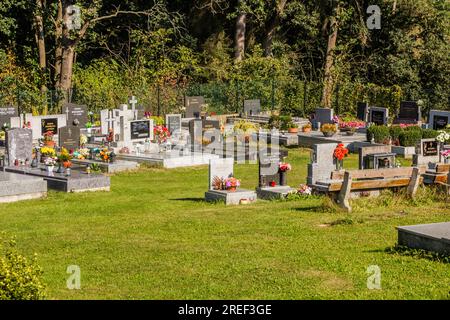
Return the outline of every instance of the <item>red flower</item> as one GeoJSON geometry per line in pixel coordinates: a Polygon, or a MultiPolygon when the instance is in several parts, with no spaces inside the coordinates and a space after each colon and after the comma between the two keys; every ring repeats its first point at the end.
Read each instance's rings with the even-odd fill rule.
{"type": "Polygon", "coordinates": [[[275,187],[276,186],[276,182],[275,181],[271,181],[270,183],[270,187],[275,187]]]}
{"type": "Polygon", "coordinates": [[[338,144],[338,145],[334,151],[334,156],[337,160],[341,161],[348,155],[349,151],[347,148],[345,148],[343,144],[338,144]]]}

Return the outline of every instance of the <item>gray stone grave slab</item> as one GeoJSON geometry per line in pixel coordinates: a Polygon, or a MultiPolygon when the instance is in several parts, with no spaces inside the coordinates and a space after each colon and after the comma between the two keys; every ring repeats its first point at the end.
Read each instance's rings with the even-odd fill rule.
{"type": "Polygon", "coordinates": [[[441,130],[446,128],[446,126],[450,124],[450,111],[444,110],[431,110],[429,116],[429,128],[436,130],[441,130]]]}
{"type": "Polygon", "coordinates": [[[372,144],[368,145],[362,146],[358,148],[359,160],[359,170],[366,169],[366,166],[367,156],[374,154],[391,154],[392,152],[392,148],[390,145],[378,144],[372,144]]]}
{"type": "Polygon", "coordinates": [[[370,107],[369,112],[369,122],[378,125],[387,125],[388,121],[388,117],[389,111],[387,108],[375,107],[370,107]]]}
{"type": "Polygon", "coordinates": [[[63,112],[66,113],[67,117],[67,126],[74,126],[82,128],[84,128],[89,121],[88,112],[88,107],[85,105],[81,105],[69,103],[67,103],[63,105],[63,112]]]}
{"type": "Polygon", "coordinates": [[[333,156],[334,150],[338,143],[323,143],[319,144],[312,145],[311,157],[311,161],[308,165],[307,185],[315,185],[317,181],[322,180],[327,180],[331,179],[331,174],[336,168],[335,160],[333,156]]]}
{"type": "Polygon", "coordinates": [[[291,193],[295,191],[295,189],[288,186],[278,186],[276,187],[260,187],[256,189],[257,196],[259,199],[270,200],[277,199],[281,199],[286,197],[291,193]]]}
{"type": "Polygon", "coordinates": [[[20,162],[24,163],[28,160],[30,164],[32,160],[32,150],[33,146],[32,135],[32,130],[19,128],[15,128],[7,131],[6,134],[6,145],[7,165],[12,166],[14,165],[16,160],[20,162]]]}
{"type": "Polygon", "coordinates": [[[185,114],[185,118],[199,118],[201,113],[202,107],[205,103],[205,100],[203,96],[186,96],[185,99],[185,110],[186,108],[185,114]]]}
{"type": "Polygon", "coordinates": [[[280,155],[276,155],[272,156],[259,156],[259,187],[269,187],[271,182],[274,181],[278,187],[280,184],[280,174],[278,168],[280,161],[280,155]]]}
{"type": "Polygon", "coordinates": [[[427,165],[431,163],[438,163],[440,160],[440,146],[439,142],[434,139],[422,139],[420,142],[416,152],[413,156],[413,165],[416,166],[423,165],[427,165]]]}
{"type": "Polygon", "coordinates": [[[251,116],[254,115],[259,115],[261,112],[261,104],[259,99],[254,99],[250,100],[244,100],[244,114],[247,115],[251,116]]]}
{"type": "Polygon", "coordinates": [[[112,163],[108,162],[104,162],[91,160],[86,160],[74,159],[73,158],[72,163],[79,165],[85,166],[85,167],[89,165],[94,164],[98,165],[102,171],[102,172],[110,174],[115,173],[135,170],[139,168],[139,163],[132,161],[120,160],[116,160],[112,163]]]}
{"type": "Polygon", "coordinates": [[[71,176],[66,176],[65,174],[56,172],[48,173],[44,167],[37,168],[21,167],[5,167],[5,171],[42,178],[47,182],[48,189],[51,189],[64,192],[77,192],[100,191],[110,191],[110,177],[102,174],[90,173],[92,174],[76,170],[71,170],[71,176]]]}
{"type": "Polygon", "coordinates": [[[36,177],[26,176],[19,174],[4,172],[0,172],[0,203],[6,203],[39,198],[44,197],[47,193],[47,183],[41,178],[36,177]]]}
{"type": "Polygon", "coordinates": [[[214,202],[223,201],[227,205],[237,205],[247,203],[252,203],[257,201],[257,194],[253,191],[243,189],[239,189],[234,192],[230,192],[222,190],[211,190],[205,193],[205,200],[208,202],[214,202]]]}
{"type": "Polygon", "coordinates": [[[75,150],[79,148],[80,142],[80,127],[74,126],[68,126],[59,129],[59,147],[63,147],[67,149],[68,150],[75,150]]]}
{"type": "Polygon", "coordinates": [[[217,177],[222,179],[232,177],[234,174],[234,160],[229,158],[227,158],[223,159],[211,160],[209,163],[209,189],[212,190],[213,178],[217,177]]]}
{"type": "Polygon", "coordinates": [[[450,255],[450,222],[444,222],[442,223],[424,224],[420,225],[406,226],[402,226],[398,227],[398,245],[405,246],[415,249],[421,249],[436,252],[445,255],[450,255]]]}

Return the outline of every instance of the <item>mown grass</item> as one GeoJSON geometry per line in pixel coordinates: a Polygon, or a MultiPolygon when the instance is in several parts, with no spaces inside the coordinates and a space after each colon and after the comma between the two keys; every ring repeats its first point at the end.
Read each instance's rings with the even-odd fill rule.
{"type": "MultiPolygon", "coordinates": [[[[325,199],[320,197],[294,201],[261,201],[255,204],[236,207],[205,203],[203,199],[207,186],[207,166],[174,170],[154,169],[143,169],[137,172],[119,174],[112,177],[112,191],[108,193],[63,194],[51,192],[47,199],[0,205],[0,218],[3,237],[16,236],[19,249],[27,255],[38,253],[38,260],[44,271],[49,299],[450,299],[450,268],[448,263],[388,251],[396,244],[396,226],[403,225],[449,221],[450,207],[428,191],[421,190],[421,201],[410,202],[396,194],[386,194],[379,199],[362,199],[354,202],[354,213],[348,214],[326,209],[330,206],[325,199]],[[382,290],[368,290],[366,268],[371,265],[379,265],[382,273],[382,290]],[[81,269],[81,290],[67,290],[67,265],[78,265],[81,269]]],[[[289,184],[294,186],[305,181],[309,152],[292,148],[288,159],[295,169],[289,174],[289,184]]],[[[254,188],[257,183],[257,165],[236,165],[236,177],[243,179],[243,187],[254,188]]],[[[356,158],[353,154],[345,163],[346,167],[356,168],[356,158]]]]}

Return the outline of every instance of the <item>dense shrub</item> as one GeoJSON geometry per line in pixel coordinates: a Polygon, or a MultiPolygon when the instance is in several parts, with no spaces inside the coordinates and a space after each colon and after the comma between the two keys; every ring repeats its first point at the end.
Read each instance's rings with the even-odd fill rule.
{"type": "Polygon", "coordinates": [[[374,139],[375,143],[387,143],[390,137],[390,132],[389,127],[385,126],[381,126],[371,125],[367,130],[367,137],[368,141],[372,141],[372,137],[374,139]]]}
{"type": "Polygon", "coordinates": [[[400,134],[399,139],[400,145],[406,147],[411,147],[415,146],[419,143],[422,138],[422,131],[419,127],[419,130],[415,129],[411,129],[407,128],[400,134]]]}
{"type": "Polygon", "coordinates": [[[399,137],[403,130],[400,126],[391,126],[389,129],[391,139],[394,144],[399,144],[399,137]]]}
{"type": "Polygon", "coordinates": [[[422,132],[422,139],[431,139],[436,138],[439,134],[440,133],[436,130],[430,129],[423,129],[422,132]]]}
{"type": "Polygon", "coordinates": [[[15,248],[15,244],[12,240],[9,244],[2,245],[0,242],[0,300],[36,300],[45,298],[44,290],[44,286],[40,279],[42,272],[40,268],[37,264],[35,257],[30,261],[25,257],[18,253],[15,248]]]}

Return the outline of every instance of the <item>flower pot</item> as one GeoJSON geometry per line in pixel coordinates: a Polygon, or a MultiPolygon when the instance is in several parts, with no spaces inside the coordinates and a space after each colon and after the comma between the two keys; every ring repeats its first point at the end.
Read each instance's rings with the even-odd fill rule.
{"type": "Polygon", "coordinates": [[[55,166],[46,166],[47,173],[53,173],[54,167],[55,166]]]}
{"type": "Polygon", "coordinates": [[[304,128],[301,130],[305,133],[311,132],[312,128],[311,130],[311,127],[307,127],[309,128],[304,128]]]}
{"type": "Polygon", "coordinates": [[[298,133],[298,128],[288,128],[288,133],[298,133]]]}
{"type": "Polygon", "coordinates": [[[57,171],[55,172],[60,173],[64,173],[65,170],[63,165],[61,163],[58,167],[57,171]]]}
{"type": "Polygon", "coordinates": [[[331,137],[335,135],[335,132],[330,132],[332,131],[328,132],[322,132],[325,137],[331,137]]]}
{"type": "Polygon", "coordinates": [[[227,190],[227,191],[232,192],[236,192],[237,188],[238,187],[229,187],[227,190]]]}
{"type": "Polygon", "coordinates": [[[345,135],[349,136],[353,136],[355,133],[355,131],[351,131],[349,130],[344,132],[347,134],[345,135]]]}

